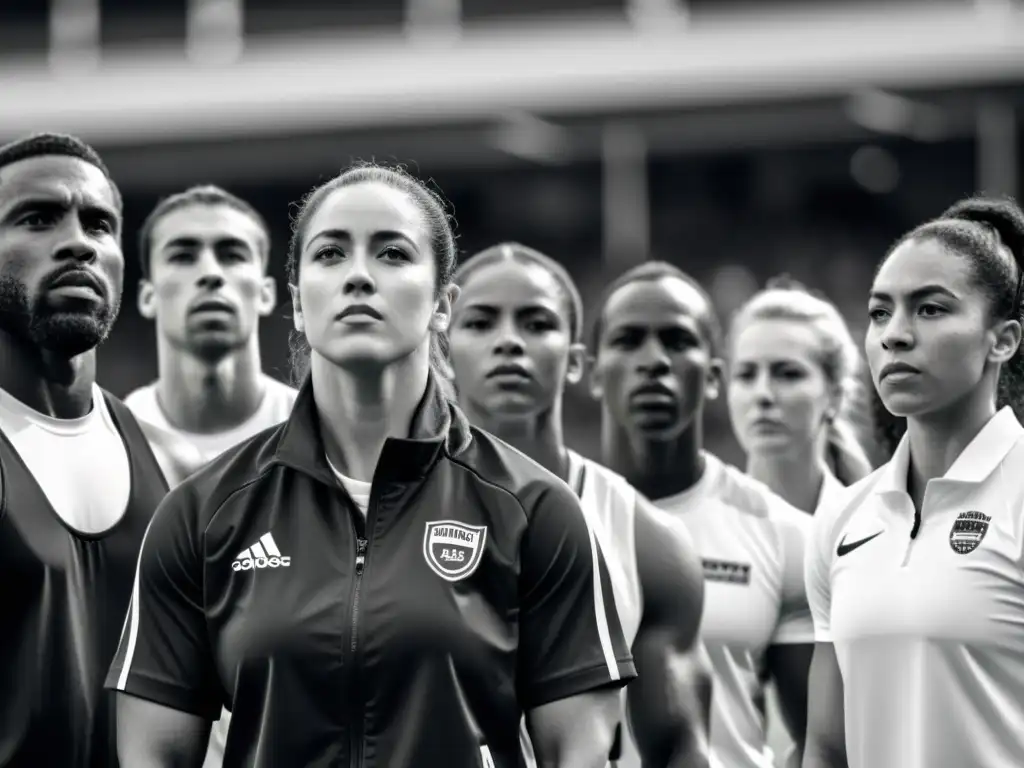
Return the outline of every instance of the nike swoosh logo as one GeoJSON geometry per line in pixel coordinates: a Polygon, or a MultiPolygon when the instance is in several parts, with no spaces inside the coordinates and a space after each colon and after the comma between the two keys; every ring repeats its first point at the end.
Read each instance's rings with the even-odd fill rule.
{"type": "Polygon", "coordinates": [[[883,531],[879,531],[879,532],[865,538],[846,544],[845,541],[846,537],[844,536],[837,549],[837,555],[841,557],[853,551],[859,547],[870,541],[883,533],[883,531]]]}

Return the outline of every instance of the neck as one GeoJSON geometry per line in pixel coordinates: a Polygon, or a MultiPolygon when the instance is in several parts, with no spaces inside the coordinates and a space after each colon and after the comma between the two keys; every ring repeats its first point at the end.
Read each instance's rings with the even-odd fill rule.
{"type": "Polygon", "coordinates": [[[771,490],[797,509],[813,514],[816,507],[824,478],[825,465],[822,453],[814,444],[807,444],[782,453],[750,453],[745,473],[766,485],[771,490]]]}
{"type": "Polygon", "coordinates": [[[555,400],[551,407],[536,417],[504,419],[494,415],[468,401],[461,404],[469,421],[496,436],[531,458],[546,469],[564,480],[568,479],[568,457],[563,435],[561,398],[555,400]]]}
{"type": "Polygon", "coordinates": [[[96,357],[94,349],[71,358],[60,357],[36,346],[23,342],[0,330],[0,388],[22,403],[38,412],[51,417],[65,419],[79,418],[88,414],[92,407],[93,387],[96,377],[96,357]]]}
{"type": "Polygon", "coordinates": [[[428,346],[425,346],[398,362],[378,370],[354,372],[341,368],[314,353],[311,362],[311,373],[314,398],[318,410],[324,444],[328,459],[338,471],[356,480],[371,482],[385,442],[389,437],[408,437],[412,418],[426,390],[429,373],[428,346]]]}
{"type": "Polygon", "coordinates": [[[160,375],[157,385],[157,398],[164,415],[172,426],[188,432],[200,434],[214,434],[227,431],[242,424],[254,415],[261,405],[265,390],[257,339],[255,335],[248,345],[216,361],[205,360],[172,345],[161,338],[158,344],[158,362],[160,375]]]}
{"type": "Polygon", "coordinates": [[[908,490],[919,509],[928,480],[943,477],[958,457],[996,412],[994,398],[986,392],[984,396],[974,396],[939,413],[931,414],[923,418],[907,418],[907,436],[909,441],[910,455],[908,479],[908,490]]]}
{"type": "Polygon", "coordinates": [[[625,477],[646,499],[657,500],[683,492],[697,483],[703,474],[705,465],[700,414],[696,415],[690,425],[679,436],[666,440],[652,440],[648,436],[632,433],[615,423],[605,408],[602,417],[602,455],[604,464],[625,477]]]}

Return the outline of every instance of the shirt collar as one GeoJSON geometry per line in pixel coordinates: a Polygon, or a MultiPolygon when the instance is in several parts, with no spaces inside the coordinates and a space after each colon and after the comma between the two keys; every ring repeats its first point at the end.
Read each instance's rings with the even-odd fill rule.
{"type": "MultiPolygon", "coordinates": [[[[392,480],[414,480],[424,477],[443,451],[454,457],[469,448],[472,437],[468,422],[457,406],[446,398],[431,371],[424,394],[412,417],[408,438],[387,438],[378,463],[378,476],[382,468],[392,480]]],[[[334,476],[326,460],[311,379],[308,374],[298,392],[289,420],[285,422],[273,460],[334,485],[334,476]]]]}
{"type": "MultiPolygon", "coordinates": [[[[946,472],[942,479],[965,483],[981,483],[990,476],[1024,434],[1024,430],[1010,407],[1006,406],[999,410],[969,443],[946,472]]],[[[904,433],[889,463],[882,470],[876,489],[876,493],[906,492],[909,463],[909,436],[904,433]]]]}

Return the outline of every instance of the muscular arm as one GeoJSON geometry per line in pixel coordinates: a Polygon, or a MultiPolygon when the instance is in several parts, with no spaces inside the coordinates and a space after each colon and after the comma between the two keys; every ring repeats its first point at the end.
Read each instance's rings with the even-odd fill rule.
{"type": "Polygon", "coordinates": [[[810,643],[795,643],[769,646],[766,653],[766,663],[769,674],[775,683],[783,720],[796,748],[796,762],[791,764],[799,765],[804,749],[807,726],[808,698],[808,681],[814,645],[810,643]]]}
{"type": "Polygon", "coordinates": [[[198,768],[202,766],[209,737],[211,723],[201,717],[180,711],[121,692],[117,694],[117,746],[120,765],[135,768],[198,768]]]}
{"type": "Polygon", "coordinates": [[[807,722],[807,736],[802,766],[806,768],[848,768],[845,739],[844,700],[844,687],[833,645],[828,642],[816,642],[810,674],[809,703],[807,722]]]}
{"type": "Polygon", "coordinates": [[[527,713],[527,726],[535,754],[538,768],[605,768],[614,737],[615,729],[619,715],[620,689],[616,687],[595,690],[538,706],[527,713]]]}
{"type": "Polygon", "coordinates": [[[645,768],[702,768],[708,765],[708,736],[711,695],[710,667],[698,635],[704,596],[703,571],[685,529],[645,500],[637,499],[636,542],[639,576],[643,593],[643,616],[632,649],[638,677],[627,689],[628,715],[632,733],[645,768]]]}

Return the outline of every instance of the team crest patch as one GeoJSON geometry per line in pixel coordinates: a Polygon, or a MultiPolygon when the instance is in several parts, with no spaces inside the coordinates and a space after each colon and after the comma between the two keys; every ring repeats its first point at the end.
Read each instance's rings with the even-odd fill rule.
{"type": "Polygon", "coordinates": [[[952,527],[949,538],[951,548],[959,554],[967,554],[975,550],[980,544],[987,532],[991,518],[978,511],[967,511],[959,514],[952,527]]]}
{"type": "Polygon", "coordinates": [[[424,538],[424,557],[430,568],[440,577],[451,582],[462,580],[472,574],[478,567],[483,555],[487,532],[486,526],[472,526],[448,520],[427,523],[424,538]]]}

